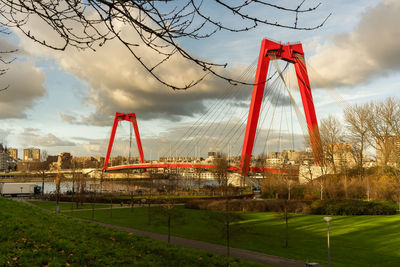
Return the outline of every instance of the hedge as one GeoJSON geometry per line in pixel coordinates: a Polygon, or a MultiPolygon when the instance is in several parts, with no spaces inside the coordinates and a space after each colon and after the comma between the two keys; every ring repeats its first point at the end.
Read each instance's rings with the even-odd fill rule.
{"type": "MultiPolygon", "coordinates": [[[[228,203],[228,210],[231,211],[254,212],[281,212],[285,206],[288,211],[294,213],[328,215],[391,215],[396,214],[396,206],[387,203],[357,200],[334,200],[303,201],[294,200],[290,201],[284,200],[247,200],[231,199],[228,203]]],[[[185,204],[185,208],[207,210],[226,210],[226,200],[197,200],[195,201],[191,201],[185,204]]]]}
{"type": "Polygon", "coordinates": [[[332,215],[391,215],[396,214],[396,208],[392,206],[385,203],[369,201],[355,200],[324,200],[320,201],[314,201],[311,205],[311,214],[332,215]]]}
{"type": "MultiPolygon", "coordinates": [[[[310,202],[304,201],[270,200],[244,200],[234,199],[228,201],[228,210],[231,211],[256,212],[281,212],[286,205],[287,211],[294,213],[298,213],[309,214],[311,211],[310,206],[310,202]]],[[[209,210],[226,210],[226,200],[207,200],[203,201],[191,201],[185,204],[186,208],[194,209],[209,210]]]]}

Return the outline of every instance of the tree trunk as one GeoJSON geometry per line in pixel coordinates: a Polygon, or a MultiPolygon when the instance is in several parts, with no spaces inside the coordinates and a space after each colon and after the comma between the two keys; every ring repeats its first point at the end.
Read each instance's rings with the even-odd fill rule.
{"type": "Polygon", "coordinates": [[[112,218],[112,206],[113,204],[112,199],[112,195],[110,198],[110,218],[112,218]]]}
{"type": "Polygon", "coordinates": [[[285,235],[285,248],[288,248],[288,218],[287,207],[284,208],[285,215],[284,213],[285,219],[286,228],[285,235]]]}
{"type": "Polygon", "coordinates": [[[347,177],[347,170],[344,172],[346,172],[344,176],[344,184],[345,198],[348,199],[348,192],[347,177]]]}
{"type": "Polygon", "coordinates": [[[400,211],[400,194],[399,192],[398,199],[398,211],[400,211]]]}
{"type": "Polygon", "coordinates": [[[152,224],[151,223],[151,203],[149,198],[148,203],[148,225],[152,224]]]}
{"type": "Polygon", "coordinates": [[[130,196],[131,206],[131,212],[133,212],[133,190],[132,188],[130,196]]]}
{"type": "Polygon", "coordinates": [[[94,200],[94,196],[92,196],[92,206],[91,204],[92,208],[92,221],[94,218],[94,207],[95,205],[94,200]]]}
{"type": "Polygon", "coordinates": [[[43,197],[44,193],[44,182],[45,174],[43,170],[42,175],[42,190],[41,194],[43,197]]]}
{"type": "Polygon", "coordinates": [[[171,230],[170,232],[171,228],[171,214],[168,214],[168,243],[170,243],[170,234],[171,230]]]}
{"type": "Polygon", "coordinates": [[[199,172],[198,175],[198,190],[200,193],[201,185],[201,172],[199,172]]]}
{"type": "Polygon", "coordinates": [[[323,200],[323,185],[324,184],[320,183],[320,200],[323,200]]]}
{"type": "Polygon", "coordinates": [[[226,237],[227,237],[226,241],[227,243],[226,242],[227,246],[227,256],[230,256],[230,224],[229,220],[227,220],[226,225],[226,237]]]}

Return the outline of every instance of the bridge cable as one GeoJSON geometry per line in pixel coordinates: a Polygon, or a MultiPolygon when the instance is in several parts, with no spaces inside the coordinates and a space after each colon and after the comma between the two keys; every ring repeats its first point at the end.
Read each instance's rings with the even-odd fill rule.
{"type": "MultiPolygon", "coordinates": [[[[210,124],[205,130],[201,136],[201,138],[205,136],[205,135],[213,124],[211,122],[210,124]]],[[[200,137],[197,141],[197,142],[194,140],[196,139],[192,139],[190,143],[195,141],[196,145],[200,142],[200,137]]],[[[213,123],[217,120],[215,119],[214,118],[213,123]]],[[[277,73],[275,71],[274,75],[271,76],[273,76],[277,73]]],[[[188,151],[189,154],[192,151],[188,151]]],[[[218,128],[216,129],[219,129],[219,126],[217,126],[218,128]]],[[[188,144],[184,147],[186,148],[188,144]]],[[[268,78],[271,79],[272,77],[268,78]]],[[[202,147],[206,148],[205,146],[202,147]]],[[[209,119],[208,122],[210,121],[209,119]]],[[[192,149],[193,151],[193,146],[192,149]]],[[[210,137],[209,138],[210,140],[210,137]]]]}
{"type": "MultiPolygon", "coordinates": [[[[262,118],[261,123],[258,124],[258,128],[257,128],[255,140],[254,144],[256,144],[256,139],[257,141],[258,137],[261,133],[261,129],[264,124],[264,123],[269,111],[269,107],[267,111],[264,115],[263,120],[262,118]]],[[[274,86],[274,83],[278,83],[279,79],[279,77],[277,77],[274,82],[271,86],[271,87],[274,86]]],[[[284,70],[285,72],[289,65],[288,61],[285,66],[283,72],[284,70]]],[[[272,61],[276,62],[276,58],[272,56],[270,56],[272,61]]],[[[272,106],[273,100],[272,101],[267,101],[271,104],[270,107],[272,106]]],[[[262,100],[265,102],[267,102],[266,100],[262,100]]],[[[262,108],[261,115],[263,110],[262,108]]],[[[277,67],[276,69],[278,70],[277,67]]],[[[279,71],[278,74],[279,76],[279,71]]],[[[277,88],[279,87],[278,85],[277,88]]]]}
{"type": "Polygon", "coordinates": [[[263,154],[265,154],[264,151],[266,151],[266,146],[267,148],[268,141],[272,128],[273,123],[275,116],[277,104],[280,99],[281,93],[280,89],[279,92],[279,94],[277,98],[276,97],[276,101],[274,107],[275,107],[273,111],[272,116],[271,123],[267,133],[266,142],[264,144],[263,154]]]}
{"type": "MultiPolygon", "coordinates": [[[[240,126],[236,130],[229,139],[228,142],[232,142],[230,141],[236,136],[236,138],[235,139],[233,143],[237,143],[237,142],[239,138],[244,136],[246,128],[247,127],[244,127],[243,132],[241,130],[239,135],[235,136],[239,129],[243,129],[241,128],[246,125],[244,124],[247,122],[246,117],[248,117],[248,110],[247,108],[247,112],[243,118],[242,118],[240,126]]],[[[265,89],[264,91],[263,98],[266,98],[267,91],[269,91],[273,93],[268,96],[272,98],[273,98],[274,95],[276,95],[277,88],[276,83],[277,79],[274,79],[272,83],[270,84],[269,81],[267,82],[265,86],[272,89],[269,90],[265,89]],[[270,85],[268,86],[269,83],[270,85]]],[[[269,103],[271,107],[271,103],[273,102],[269,101],[263,100],[263,103],[262,109],[264,109],[263,107],[265,107],[266,103],[269,103]]],[[[243,147],[239,146],[239,150],[238,152],[240,155],[240,149],[243,147]]]]}
{"type": "MultiPolygon", "coordinates": [[[[239,129],[241,129],[243,125],[246,121],[246,117],[248,117],[248,109],[244,109],[241,115],[241,119],[232,127],[231,131],[228,131],[222,139],[223,140],[222,144],[229,144],[234,136],[235,136],[239,129]],[[231,135],[232,136],[228,138],[229,135],[231,135]],[[240,126],[239,124],[240,123],[241,123],[240,126]],[[238,125],[239,125],[239,127],[237,127],[238,125]]],[[[268,87],[272,87],[272,91],[273,90],[277,87],[273,86],[268,86],[269,82],[267,82],[265,86],[268,87]]],[[[267,90],[264,90],[263,98],[265,98],[265,96],[267,92],[267,90]]],[[[266,101],[263,101],[263,104],[262,109],[264,109],[266,101]]],[[[235,141],[237,141],[238,138],[237,137],[235,141]]],[[[271,84],[275,83],[275,79],[274,82],[271,84]]],[[[241,135],[237,136],[240,137],[241,135]]]]}
{"type": "MultiPolygon", "coordinates": [[[[220,98],[219,100],[215,101],[213,105],[209,108],[207,112],[202,115],[184,134],[174,145],[175,148],[177,146],[176,150],[178,150],[182,145],[186,139],[187,138],[191,136],[203,123],[203,121],[213,113],[215,109],[221,106],[221,103],[235,95],[239,93],[240,91],[240,86],[230,85],[226,90],[226,91],[225,95],[220,98]],[[236,92],[235,90],[228,90],[232,88],[236,88],[236,92]]],[[[248,76],[248,75],[253,67],[257,61],[256,60],[250,65],[249,65],[247,69],[242,73],[241,77],[243,77],[248,76]]]]}
{"type": "MultiPolygon", "coordinates": [[[[208,136],[211,137],[209,136],[214,136],[216,132],[217,129],[219,129],[219,125],[215,127],[213,132],[208,136]]],[[[227,126],[230,122],[233,116],[232,115],[225,125],[224,129],[226,129],[227,126]]],[[[209,137],[206,143],[205,146],[207,145],[210,139],[209,137]]],[[[265,96],[265,92],[264,90],[264,94],[265,96]]],[[[221,145],[221,142],[220,143],[221,145]]]]}
{"type": "MultiPolygon", "coordinates": [[[[261,109],[265,109],[265,105],[268,103],[269,103],[269,107],[275,106],[273,105],[274,99],[280,98],[277,96],[279,92],[279,84],[277,84],[279,80],[278,81],[277,76],[273,81],[268,87],[268,88],[272,88],[272,90],[271,89],[267,90],[269,89],[264,90],[264,93],[263,98],[267,98],[266,96],[269,96],[267,97],[272,99],[270,100],[263,100],[263,104],[264,108],[261,109]],[[269,94],[267,95],[267,92],[271,92],[272,91],[272,94],[269,94]]],[[[236,137],[235,142],[236,142],[241,136],[243,140],[244,132],[243,130],[241,133],[241,134],[236,137]]],[[[255,137],[254,144],[257,142],[257,138],[260,131],[256,131],[256,135],[255,137]]],[[[265,114],[261,124],[260,125],[264,124],[265,119],[267,116],[267,114],[265,114]]],[[[242,147],[238,147],[239,151],[238,152],[239,154],[242,147]]],[[[268,83],[269,84],[268,82],[266,85],[266,87],[268,83]]]]}
{"type": "MultiPolygon", "coordinates": [[[[307,135],[308,131],[306,126],[307,124],[305,120],[305,116],[301,115],[304,113],[302,113],[289,89],[285,80],[281,74],[280,76],[287,91],[291,102],[294,108],[300,125],[303,132],[304,137],[307,135]]],[[[282,73],[281,72],[279,66],[277,66],[278,68],[278,72],[282,73]]]]}
{"type": "MultiPolygon", "coordinates": [[[[196,143],[193,145],[197,146],[201,140],[201,138],[205,137],[206,133],[208,133],[211,126],[215,125],[216,119],[217,121],[218,116],[223,115],[226,113],[229,113],[232,108],[232,105],[220,105],[219,109],[221,109],[223,110],[216,113],[218,114],[214,117],[216,118],[211,118],[205,123],[209,125],[203,129],[205,130],[203,132],[200,128],[200,132],[202,132],[201,137],[196,140],[197,139],[192,139],[192,142],[189,142],[185,147],[185,148],[193,143],[196,143]],[[226,111],[225,111],[227,107],[230,108],[226,111]],[[212,123],[211,121],[212,119],[212,123]]],[[[194,146],[192,145],[190,150],[188,150],[188,154],[192,152],[194,148],[194,146]]],[[[212,134],[208,136],[207,145],[209,141],[213,135],[212,134]]],[[[216,125],[218,126],[214,127],[214,131],[219,128],[220,125],[216,125]]],[[[247,75],[248,78],[250,74],[251,76],[253,72],[249,72],[247,75]]],[[[207,148],[206,145],[206,144],[202,144],[202,147],[207,148]]],[[[228,98],[226,102],[231,101],[228,98]]],[[[231,118],[233,116],[232,114],[231,118]]]]}

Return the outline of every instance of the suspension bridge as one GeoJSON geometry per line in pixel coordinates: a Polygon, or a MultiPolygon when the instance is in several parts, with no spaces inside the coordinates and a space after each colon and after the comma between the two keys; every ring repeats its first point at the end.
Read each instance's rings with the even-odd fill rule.
{"type": "MultiPolygon", "coordinates": [[[[245,176],[249,173],[284,173],[295,174],[297,170],[285,167],[273,168],[257,167],[252,164],[252,159],[257,138],[264,135],[264,139],[258,147],[264,147],[262,153],[264,153],[269,142],[275,137],[281,149],[282,128],[286,131],[286,136],[290,137],[289,130],[291,130],[291,138],[294,143],[293,126],[293,110],[297,118],[297,121],[312,150],[313,159],[316,164],[323,164],[323,153],[308,73],[303,50],[301,43],[288,43],[284,44],[267,39],[263,39],[258,59],[243,72],[240,78],[244,80],[254,77],[251,82],[252,90],[233,85],[226,89],[224,94],[209,107],[208,111],[204,114],[191,126],[186,128],[183,134],[169,151],[170,159],[173,149],[177,158],[184,154],[188,157],[195,152],[194,158],[198,158],[198,146],[206,150],[212,142],[217,144],[213,147],[228,148],[230,154],[231,144],[238,149],[237,161],[229,161],[224,167],[227,171],[236,172],[245,176]],[[238,104],[234,100],[243,100],[246,93],[250,97],[250,104],[247,108],[242,106],[246,101],[240,101],[242,111],[240,115],[232,109],[238,104]],[[266,118],[272,121],[268,127],[264,127],[266,118]],[[290,67],[294,68],[295,77],[291,76],[290,67]],[[297,102],[301,102],[303,109],[298,108],[297,102]],[[281,114],[277,115],[280,108],[281,114]],[[272,71],[272,65],[276,71],[272,71]],[[278,63],[278,59],[283,65],[278,63]]],[[[144,170],[154,168],[183,168],[211,170],[219,167],[211,163],[205,164],[194,160],[190,162],[168,161],[170,162],[146,162],[136,117],[134,113],[125,114],[116,112],[114,119],[103,168],[104,171],[139,169],[144,170]],[[122,121],[128,121],[131,125],[130,141],[129,148],[131,147],[133,128],[140,162],[109,166],[110,159],[118,126],[122,121]]]]}

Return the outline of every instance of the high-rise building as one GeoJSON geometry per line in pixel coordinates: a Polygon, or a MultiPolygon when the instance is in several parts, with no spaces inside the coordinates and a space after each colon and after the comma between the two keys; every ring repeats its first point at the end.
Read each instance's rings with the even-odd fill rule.
{"type": "Polygon", "coordinates": [[[28,148],[23,150],[23,161],[40,161],[40,149],[36,148],[28,148]]]}
{"type": "Polygon", "coordinates": [[[0,171],[7,171],[8,169],[8,153],[6,147],[5,149],[1,143],[0,145],[0,171]]]}
{"type": "Polygon", "coordinates": [[[330,143],[329,146],[330,153],[332,153],[332,158],[334,165],[338,171],[343,171],[344,169],[345,168],[354,167],[355,163],[355,161],[353,155],[351,151],[351,143],[349,142],[337,142],[333,143],[330,143]]]}
{"type": "Polygon", "coordinates": [[[14,148],[8,148],[8,150],[10,157],[11,157],[16,160],[18,159],[18,149],[14,148]]]}

